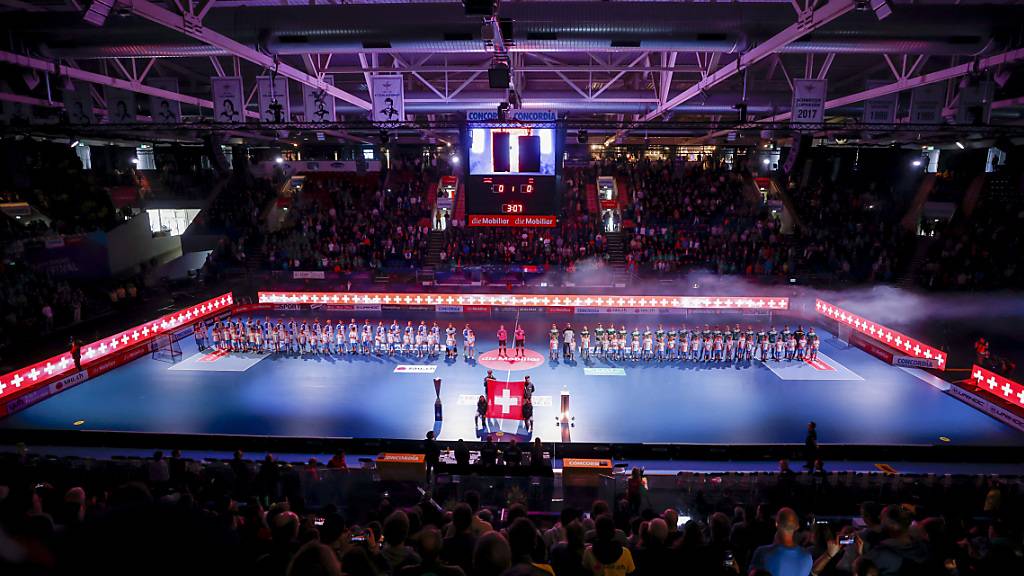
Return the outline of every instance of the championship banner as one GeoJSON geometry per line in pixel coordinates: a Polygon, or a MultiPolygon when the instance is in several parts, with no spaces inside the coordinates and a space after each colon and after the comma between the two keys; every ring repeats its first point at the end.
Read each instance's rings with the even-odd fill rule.
{"type": "Polygon", "coordinates": [[[934,124],[942,122],[942,112],[945,102],[945,89],[943,84],[937,83],[914,88],[911,92],[910,115],[910,124],[934,124]]]}
{"type": "Polygon", "coordinates": [[[244,112],[245,108],[242,81],[242,77],[211,77],[214,111],[214,121],[222,123],[239,123],[244,122],[244,112]]]}
{"type": "MultiPolygon", "coordinates": [[[[169,124],[177,124],[181,122],[181,102],[157,96],[150,96],[150,114],[154,123],[169,124]]],[[[171,92],[179,92],[178,78],[157,77],[148,79],[147,82],[150,86],[171,92]]]]}
{"type": "Polygon", "coordinates": [[[991,396],[1024,409],[1024,385],[1009,379],[975,364],[972,368],[971,377],[972,382],[980,390],[991,396]]]}
{"type": "Polygon", "coordinates": [[[94,113],[92,97],[89,84],[84,82],[78,82],[72,91],[65,89],[63,95],[64,104],[69,123],[83,125],[96,124],[96,118],[94,113]]]}
{"type": "Polygon", "coordinates": [[[909,362],[904,362],[903,366],[914,367],[932,367],[939,370],[945,370],[947,355],[934,347],[877,323],[871,321],[820,299],[816,299],[815,307],[817,312],[846,325],[853,330],[898,351],[903,355],[928,361],[920,363],[925,365],[908,366],[909,362]]]}
{"type": "Polygon", "coordinates": [[[405,120],[404,101],[404,90],[403,77],[399,75],[371,76],[371,92],[373,107],[371,119],[375,122],[401,122],[405,120]]]}
{"type": "MultiPolygon", "coordinates": [[[[892,124],[895,122],[899,93],[895,92],[884,96],[881,96],[865,101],[863,111],[862,122],[868,124],[892,124]]],[[[882,86],[887,85],[888,81],[874,80],[868,80],[866,84],[866,89],[869,90],[882,86]]]]}
{"type": "Polygon", "coordinates": [[[487,391],[488,409],[486,413],[486,418],[518,420],[522,420],[522,409],[525,386],[525,381],[504,382],[495,380],[487,380],[487,391]]]}
{"type": "MultiPolygon", "coordinates": [[[[336,122],[336,112],[334,96],[330,95],[327,91],[303,84],[303,95],[304,117],[304,122],[336,122]]],[[[329,74],[322,77],[323,82],[334,87],[334,76],[329,74]]]]}
{"type": "Polygon", "coordinates": [[[137,111],[135,93],[128,91],[108,86],[104,86],[104,97],[106,101],[107,111],[107,115],[106,122],[113,124],[123,124],[136,122],[137,118],[137,111]]]}
{"type": "Polygon", "coordinates": [[[795,79],[793,83],[793,95],[790,120],[791,124],[819,124],[823,122],[824,118],[825,100],[827,92],[827,85],[826,80],[808,79],[795,79]]]}
{"type": "Polygon", "coordinates": [[[291,121],[289,94],[287,77],[276,75],[272,76],[260,76],[256,77],[261,122],[276,123],[287,122],[291,121]]]}

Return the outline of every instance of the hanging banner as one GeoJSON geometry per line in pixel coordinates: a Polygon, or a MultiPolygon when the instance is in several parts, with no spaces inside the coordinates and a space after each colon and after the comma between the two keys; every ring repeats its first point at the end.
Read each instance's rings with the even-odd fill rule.
{"type": "Polygon", "coordinates": [[[244,99],[242,81],[242,77],[212,77],[211,81],[214,109],[214,121],[224,123],[239,123],[244,122],[244,99]]]}
{"type": "Polygon", "coordinates": [[[982,81],[972,85],[970,82],[959,91],[958,104],[956,118],[956,123],[962,125],[985,124],[989,123],[995,85],[990,81],[982,81]]]}
{"type": "Polygon", "coordinates": [[[942,122],[942,112],[945,102],[945,87],[940,82],[913,89],[911,93],[910,118],[910,124],[935,124],[942,122]]]}
{"type": "Polygon", "coordinates": [[[73,90],[64,89],[63,99],[69,123],[84,125],[96,123],[96,117],[94,113],[92,97],[89,84],[84,82],[80,82],[75,85],[73,90]]]}
{"type": "Polygon", "coordinates": [[[371,93],[373,106],[372,121],[377,122],[401,122],[405,120],[404,105],[404,92],[403,77],[399,75],[391,75],[387,76],[371,76],[371,93]]]}
{"type": "Polygon", "coordinates": [[[275,76],[260,76],[256,78],[260,111],[261,122],[280,123],[290,121],[290,107],[287,77],[277,75],[275,76]]]}
{"type": "Polygon", "coordinates": [[[128,91],[108,86],[104,86],[104,97],[106,101],[107,109],[107,115],[106,122],[114,124],[123,124],[136,122],[137,116],[135,93],[128,91]]]}
{"type": "MultiPolygon", "coordinates": [[[[895,123],[899,92],[877,97],[866,101],[865,100],[862,121],[867,124],[891,124],[895,123]]],[[[865,87],[870,90],[890,83],[886,81],[876,80],[868,80],[865,87]]]]}
{"type": "MultiPolygon", "coordinates": [[[[303,84],[304,122],[336,122],[335,98],[329,94],[324,90],[303,84]]],[[[334,75],[324,75],[323,81],[330,86],[334,85],[334,75]]]]}
{"type": "MultiPolygon", "coordinates": [[[[181,122],[181,102],[157,96],[150,96],[150,114],[154,123],[171,124],[176,124],[181,122]]],[[[162,78],[150,78],[147,82],[150,86],[171,92],[179,92],[178,78],[162,78]]]]}
{"type": "Polygon", "coordinates": [[[827,81],[814,79],[798,79],[793,81],[794,85],[790,124],[819,124],[823,122],[827,87],[827,81]]]}

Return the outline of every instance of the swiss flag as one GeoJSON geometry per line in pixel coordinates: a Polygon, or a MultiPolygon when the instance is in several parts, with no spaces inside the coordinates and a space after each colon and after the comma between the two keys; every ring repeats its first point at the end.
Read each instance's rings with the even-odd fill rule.
{"type": "Polygon", "coordinates": [[[518,420],[522,420],[522,410],[525,381],[504,382],[495,380],[488,380],[487,386],[488,410],[486,414],[487,418],[494,418],[518,420]]]}

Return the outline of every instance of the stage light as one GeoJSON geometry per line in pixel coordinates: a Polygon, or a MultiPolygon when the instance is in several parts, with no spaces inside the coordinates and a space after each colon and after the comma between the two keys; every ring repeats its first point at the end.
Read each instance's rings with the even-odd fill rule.
{"type": "Polygon", "coordinates": [[[70,148],[74,148],[78,146],[80,144],[80,140],[76,139],[71,142],[69,146],[70,148]]]}
{"type": "Polygon", "coordinates": [[[139,159],[137,158],[132,158],[131,161],[132,164],[134,164],[138,165],[139,163],[139,159]]]}
{"type": "Polygon", "coordinates": [[[764,158],[762,161],[763,164],[767,166],[771,162],[769,158],[764,158]]]}
{"type": "Polygon", "coordinates": [[[962,142],[958,141],[955,142],[955,143],[958,148],[962,150],[966,149],[965,148],[964,144],[962,142]]]}
{"type": "Polygon", "coordinates": [[[460,160],[458,155],[452,155],[451,158],[451,163],[458,165],[460,160]]]}
{"type": "Polygon", "coordinates": [[[276,157],[275,160],[276,163],[279,164],[283,163],[284,161],[282,157],[276,157]]]}
{"type": "Polygon", "coordinates": [[[912,161],[912,166],[916,167],[920,167],[922,165],[922,161],[918,159],[916,159],[912,161]]]}

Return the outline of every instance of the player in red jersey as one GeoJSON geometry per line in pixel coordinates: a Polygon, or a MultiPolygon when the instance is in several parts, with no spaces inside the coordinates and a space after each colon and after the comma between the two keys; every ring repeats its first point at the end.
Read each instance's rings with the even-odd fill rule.
{"type": "Polygon", "coordinates": [[[498,345],[498,357],[507,357],[507,332],[504,326],[500,325],[497,333],[498,345]]]}

